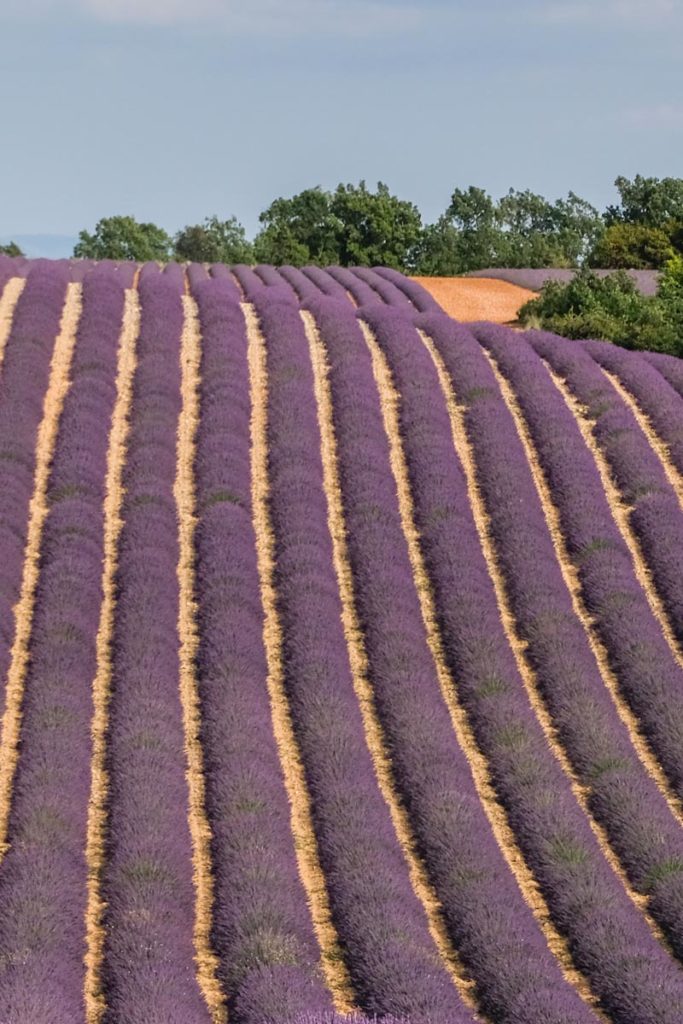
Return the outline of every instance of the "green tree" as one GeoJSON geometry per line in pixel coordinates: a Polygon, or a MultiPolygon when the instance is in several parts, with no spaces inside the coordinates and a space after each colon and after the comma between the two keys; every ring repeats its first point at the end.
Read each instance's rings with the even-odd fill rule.
{"type": "Polygon", "coordinates": [[[332,198],[329,192],[317,187],[302,192],[290,198],[277,198],[259,217],[263,227],[253,243],[256,262],[278,265],[289,264],[299,267],[308,263],[322,266],[339,263],[339,239],[341,225],[332,211],[332,198]]]}
{"type": "Polygon", "coordinates": [[[151,223],[139,223],[131,216],[113,216],[99,221],[92,235],[84,229],[79,235],[79,241],[74,249],[74,257],[101,260],[105,259],[167,262],[171,257],[173,245],[170,237],[164,230],[151,223]]]}
{"type": "Polygon", "coordinates": [[[253,262],[253,247],[246,237],[245,229],[234,216],[222,222],[216,215],[206,218],[202,224],[186,226],[183,230],[177,233],[174,240],[174,257],[181,262],[216,263],[232,264],[253,262]]]}
{"type": "Polygon", "coordinates": [[[434,224],[426,225],[423,229],[415,254],[415,272],[420,275],[433,276],[455,276],[463,272],[462,258],[460,248],[460,234],[448,216],[444,214],[434,224]]]}
{"type": "Polygon", "coordinates": [[[501,245],[501,233],[498,222],[498,214],[496,204],[489,194],[480,188],[471,186],[466,190],[454,189],[446,214],[459,236],[457,250],[461,273],[498,265],[499,252],[501,245]]]}
{"type": "Polygon", "coordinates": [[[435,269],[431,272],[450,273],[449,267],[457,267],[459,272],[495,267],[566,267],[579,265],[604,231],[601,216],[595,208],[571,191],[566,198],[552,202],[530,191],[511,190],[497,202],[483,189],[471,186],[467,190],[455,189],[445,216],[456,234],[446,232],[444,222],[438,222],[438,229],[430,231],[422,250],[429,256],[423,262],[435,269]],[[442,270],[436,257],[439,252],[443,258],[442,270]]]}
{"type": "Polygon", "coordinates": [[[674,252],[669,235],[661,229],[640,223],[614,223],[607,228],[588,257],[587,264],[593,267],[632,269],[661,269],[673,257],[674,252]]]}
{"type": "Polygon", "coordinates": [[[618,205],[608,207],[605,216],[606,225],[621,223],[641,224],[664,230],[669,234],[678,225],[683,224],[683,178],[666,177],[662,179],[638,175],[632,180],[620,175],[614,183],[619,193],[620,201],[618,205]]]}
{"type": "Polygon", "coordinates": [[[675,354],[683,355],[683,255],[677,253],[666,265],[660,280],[660,286],[658,292],[658,299],[664,308],[668,320],[672,325],[680,344],[679,351],[675,354]]]}
{"type": "Polygon", "coordinates": [[[386,184],[379,182],[375,192],[370,191],[363,180],[357,186],[340,184],[333,195],[330,207],[331,213],[340,225],[339,242],[339,264],[346,266],[352,265],[367,266],[382,265],[401,270],[413,269],[422,232],[421,214],[415,205],[392,194],[386,184]]]}
{"type": "Polygon", "coordinates": [[[548,281],[538,297],[525,304],[520,311],[520,321],[526,327],[540,327],[570,338],[600,338],[612,341],[626,348],[654,350],[680,355],[683,351],[683,302],[681,302],[681,322],[676,321],[674,283],[669,301],[660,294],[652,298],[640,294],[633,280],[621,269],[601,279],[585,267],[567,285],[548,281]]]}
{"type": "Polygon", "coordinates": [[[580,264],[604,230],[599,212],[587,202],[571,191],[566,199],[551,202],[534,192],[510,190],[498,203],[497,218],[503,234],[498,255],[499,265],[514,267],[571,267],[580,264]]]}
{"type": "Polygon", "coordinates": [[[11,241],[5,245],[0,245],[0,254],[16,258],[25,256],[20,247],[15,242],[11,241]]]}

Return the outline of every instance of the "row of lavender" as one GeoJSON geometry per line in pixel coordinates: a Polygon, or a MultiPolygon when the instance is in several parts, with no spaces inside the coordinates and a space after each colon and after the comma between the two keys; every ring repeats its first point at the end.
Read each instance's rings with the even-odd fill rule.
{"type": "MultiPolygon", "coordinates": [[[[330,1007],[289,830],[289,812],[270,721],[250,486],[250,411],[246,331],[233,278],[191,273],[203,334],[200,429],[197,440],[197,571],[201,646],[198,667],[215,892],[213,943],[234,1018],[256,1024],[330,1007]]],[[[206,1021],[192,963],[193,891],[178,675],[175,437],[180,404],[181,271],[147,268],[139,284],[142,313],[125,482],[109,735],[109,843],[102,887],[107,904],[103,980],[111,1021],[206,1021]]],[[[287,699],[312,801],[313,821],[336,931],[358,1006],[439,1021],[471,1020],[434,949],[369,759],[350,674],[331,548],[308,341],[289,293],[267,282],[254,296],[267,347],[269,476],[287,699]]],[[[465,751],[458,748],[435,677],[405,544],[369,355],[352,308],[303,291],[322,329],[328,355],[351,569],[378,713],[392,755],[395,778],[454,944],[474,980],[478,1005],[494,1019],[508,1022],[595,1019],[560,972],[492,837],[477,798],[465,751]]],[[[108,267],[85,278],[84,313],[53,467],[8,856],[0,871],[3,894],[0,1011],[12,1021],[80,1020],[81,1009],[89,725],[102,542],[102,495],[124,282],[108,267]]],[[[452,673],[516,838],[581,969],[615,1021],[670,1021],[681,1019],[680,969],[652,936],[607,865],[539,731],[502,630],[433,366],[409,318],[365,307],[401,394],[401,428],[420,533],[452,673]]],[[[466,415],[497,551],[543,692],[558,721],[561,738],[623,863],[680,954],[680,837],[607,709],[587,737],[586,708],[600,707],[600,681],[586,662],[544,535],[494,380],[475,339],[439,315],[418,321],[438,346],[466,415]],[[525,490],[526,529],[514,519],[516,479],[525,490]],[[578,644],[577,665],[564,676],[556,655],[578,644]],[[573,685],[583,674],[592,689],[574,708],[573,685]],[[541,587],[524,572],[545,564],[541,587]]],[[[61,267],[34,270],[18,306],[1,381],[25,372],[19,357],[34,358],[18,432],[13,389],[0,391],[8,465],[22,467],[25,485],[2,518],[18,552],[9,563],[8,594],[17,591],[37,424],[67,279],[61,267]],[[42,289],[46,289],[44,324],[23,323],[42,289]]]]}
{"type": "MultiPolygon", "coordinates": [[[[178,545],[173,491],[179,411],[183,275],[144,268],[139,285],[141,316],[125,469],[107,743],[107,850],[100,885],[105,908],[103,960],[99,968],[107,1014],[113,1021],[202,1021],[208,1018],[194,975],[192,942],[194,909],[182,718],[178,695],[178,545]]],[[[286,798],[272,734],[249,492],[249,416],[245,324],[228,281],[196,281],[203,345],[200,428],[197,440],[197,562],[201,645],[198,663],[216,899],[212,940],[219,957],[221,980],[237,1019],[259,1022],[332,1006],[317,964],[319,953],[296,868],[286,798]]],[[[9,827],[10,849],[0,872],[3,896],[0,1014],[16,1023],[82,1019],[86,883],[93,866],[85,861],[92,706],[103,547],[103,495],[124,292],[119,270],[103,266],[87,276],[68,399],[61,420],[52,472],[23,717],[22,743],[9,827]]],[[[286,474],[301,469],[288,437],[303,443],[303,463],[317,444],[313,393],[302,367],[306,343],[294,304],[277,305],[268,331],[269,297],[261,311],[268,339],[268,373],[277,382],[279,348],[287,339],[283,316],[298,326],[298,368],[303,374],[302,433],[278,422],[293,407],[287,387],[269,390],[268,411],[273,483],[272,511],[278,544],[292,549],[292,566],[277,565],[287,646],[311,665],[287,666],[292,712],[314,799],[316,828],[339,933],[346,948],[357,1000],[368,1010],[430,1013],[437,1019],[469,1019],[436,956],[376,785],[351,685],[325,528],[324,497],[313,465],[323,545],[321,569],[332,603],[318,624],[310,602],[308,569],[297,571],[298,517],[308,534],[309,512],[290,508],[286,474]],[[322,718],[309,673],[321,671],[329,686],[327,715],[322,718]],[[317,664],[337,621],[337,639],[328,674],[317,664]],[[382,865],[380,874],[358,866],[359,849],[365,848],[364,863],[382,865]]],[[[14,530],[16,558],[7,560],[8,594],[18,590],[38,422],[68,281],[63,266],[35,267],[16,310],[7,353],[0,409],[7,415],[6,454],[25,469],[21,514],[14,530]],[[16,432],[16,402],[32,418],[16,432]],[[22,361],[27,353],[40,361],[29,370],[22,361]]],[[[10,656],[11,601],[3,651],[10,656]]]]}
{"type": "MultiPolygon", "coordinates": [[[[403,317],[365,309],[402,392],[404,436],[420,528],[450,659],[475,731],[520,846],[544,892],[552,914],[596,996],[615,1020],[675,1020],[683,1005],[680,972],[627,897],[574,798],[567,779],[548,750],[514,666],[506,638],[500,634],[498,661],[491,659],[491,637],[501,632],[494,597],[481,560],[467,493],[451,489],[461,480],[450,447],[446,414],[422,397],[437,392],[434,370],[416,356],[421,351],[414,329],[403,317]],[[431,509],[460,509],[455,524],[431,509]],[[434,473],[434,452],[444,445],[445,464],[434,473]],[[453,555],[448,541],[456,527],[461,543],[453,555]],[[472,604],[478,573],[481,603],[472,604]],[[480,631],[482,663],[476,656],[480,631]]],[[[289,700],[313,798],[314,816],[335,922],[361,1004],[377,1011],[396,1009],[397,980],[379,969],[377,947],[369,963],[360,934],[349,927],[347,906],[358,890],[365,915],[369,879],[345,868],[347,840],[359,834],[352,817],[327,818],[325,808],[341,781],[326,774],[338,733],[351,757],[341,787],[351,786],[364,821],[375,795],[349,682],[325,516],[310,375],[302,325],[284,295],[272,292],[256,302],[269,353],[272,497],[289,700]],[[331,693],[317,689],[327,678],[335,683],[331,693]],[[332,648],[322,656],[323,637],[332,648]],[[299,584],[299,558],[305,568],[299,584]],[[383,993],[379,979],[391,982],[383,993]]],[[[650,907],[680,954],[681,916],[677,897],[682,838],[661,797],[634,757],[613,711],[603,724],[615,755],[608,756],[599,728],[585,736],[585,705],[569,715],[575,672],[563,675],[560,654],[578,638],[560,574],[549,565],[548,581],[540,591],[524,573],[530,538],[516,531],[493,478],[506,468],[496,457],[507,449],[515,428],[484,408],[469,424],[485,499],[496,513],[493,532],[521,631],[536,641],[529,654],[547,702],[560,719],[560,734],[578,778],[590,793],[592,814],[601,821],[633,883],[650,896],[650,907]],[[636,818],[625,829],[624,788],[636,818]],[[564,618],[570,631],[563,640],[556,631],[564,618]],[[661,836],[661,846],[647,847],[653,835],[661,836]],[[485,451],[496,455],[487,471],[485,451]]],[[[413,822],[425,863],[440,895],[455,943],[478,984],[480,1005],[503,1019],[546,1019],[549,1010],[582,1019],[586,1006],[566,1004],[553,961],[543,968],[543,944],[527,909],[520,907],[519,935],[529,929],[517,976],[507,948],[497,962],[495,945],[477,938],[484,914],[481,862],[475,876],[479,898],[467,928],[462,918],[463,892],[453,893],[452,861],[439,870],[440,847],[449,859],[459,847],[456,831],[443,832],[447,820],[453,830],[462,809],[444,810],[443,792],[429,799],[430,759],[420,766],[419,736],[436,736],[439,700],[425,719],[428,676],[420,676],[419,702],[397,686],[398,666],[420,664],[420,631],[413,603],[413,629],[386,622],[386,593],[401,594],[395,575],[382,579],[402,545],[392,546],[392,560],[365,540],[366,521],[348,530],[359,605],[379,713],[393,754],[398,785],[413,822]],[[441,820],[429,822],[431,801],[441,820]],[[396,652],[397,632],[407,649],[396,652]]],[[[352,351],[354,372],[363,367],[362,343],[353,314],[340,306],[313,303],[331,358],[334,335],[344,339],[336,354],[352,351]]],[[[464,360],[453,351],[450,322],[441,317],[424,320],[449,367],[456,394],[465,405],[487,394],[480,380],[456,385],[464,360]]],[[[398,1010],[454,1014],[428,991],[413,984],[398,1010]]],[[[354,458],[347,464],[342,419],[337,423],[342,469],[353,478],[354,458]]],[[[358,506],[353,499],[344,504],[349,526],[358,507],[378,515],[367,499],[358,506]]],[[[591,663],[584,668],[599,700],[602,685],[591,663]]],[[[383,863],[399,865],[386,832],[383,863]]],[[[481,819],[474,834],[478,853],[488,829],[481,819]]],[[[452,757],[453,735],[445,730],[443,758],[452,757]]],[[[504,891],[506,872],[498,866],[497,891],[504,891]]],[[[531,520],[530,537],[547,528],[531,520]]],[[[358,452],[359,468],[368,463],[369,453],[358,452]]],[[[392,910],[384,882],[384,914],[392,910]]],[[[411,580],[405,598],[415,601],[411,580]]],[[[349,446],[358,435],[358,426],[350,432],[349,446]]],[[[371,381],[366,352],[365,380],[371,381]]],[[[479,353],[479,375],[486,364],[479,353]]]]}
{"type": "MultiPolygon", "coordinates": [[[[231,297],[252,302],[266,291],[276,289],[280,296],[290,302],[303,303],[315,297],[327,296],[346,301],[356,306],[383,304],[422,311],[434,311],[440,308],[425,288],[398,272],[385,268],[350,268],[332,267],[325,269],[314,267],[295,268],[290,266],[278,268],[266,265],[256,266],[215,264],[208,267],[192,263],[186,268],[190,283],[197,283],[209,277],[222,281],[222,286],[231,297]]],[[[11,276],[25,277],[33,268],[42,267],[57,269],[71,282],[84,282],[95,269],[100,275],[107,271],[121,273],[124,280],[138,266],[129,262],[78,260],[30,260],[0,255],[0,289],[11,276]]],[[[176,279],[185,269],[173,263],[162,269],[161,274],[176,279]]],[[[148,264],[144,273],[156,273],[157,264],[148,264]]]]}
{"type": "MultiPolygon", "coordinates": [[[[540,884],[559,930],[569,937],[574,960],[616,1020],[665,1020],[681,999],[680,972],[663,953],[610,867],[569,787],[569,780],[550,750],[516,669],[483,560],[471,505],[450,441],[448,417],[441,401],[435,368],[410,325],[391,314],[374,312],[369,316],[389,360],[402,397],[402,422],[419,528],[449,659],[479,745],[491,767],[495,784],[526,859],[540,884]],[[624,976],[623,965],[633,949],[638,949],[638,962],[624,976]],[[434,454],[443,451],[443,464],[434,454]]],[[[474,338],[445,317],[426,317],[418,323],[432,337],[448,373],[450,387],[463,410],[499,567],[503,572],[518,629],[529,644],[530,660],[546,703],[559,718],[556,723],[575,770],[587,788],[594,784],[593,811],[607,770],[621,771],[621,764],[599,766],[601,735],[592,735],[592,708],[575,706],[576,680],[583,677],[567,661],[573,643],[582,639],[567,601],[555,559],[547,556],[548,530],[542,518],[538,519],[526,464],[491,372],[474,338]],[[569,724],[567,708],[577,715],[569,724]]],[[[683,837],[638,764],[632,766],[642,798],[635,823],[625,818],[621,778],[614,783],[601,816],[612,826],[610,839],[621,854],[627,846],[630,858],[640,867],[642,884],[663,884],[662,911],[673,940],[681,935],[681,912],[667,919],[670,906],[666,897],[677,879],[653,868],[679,862],[683,837]],[[662,837],[663,848],[648,848],[645,835],[662,837]],[[630,825],[627,842],[622,833],[630,825]]]]}

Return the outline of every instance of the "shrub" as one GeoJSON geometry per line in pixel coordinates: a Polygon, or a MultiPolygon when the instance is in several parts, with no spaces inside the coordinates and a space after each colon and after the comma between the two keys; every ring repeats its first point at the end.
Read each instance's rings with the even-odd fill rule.
{"type": "Polygon", "coordinates": [[[24,254],[20,247],[14,241],[10,241],[8,244],[0,245],[0,254],[12,257],[23,257],[24,254]]]}
{"type": "Polygon", "coordinates": [[[522,325],[541,327],[570,338],[602,338],[632,349],[646,349],[676,354],[683,352],[683,287],[676,285],[676,272],[672,271],[665,293],[660,292],[654,298],[640,295],[632,279],[622,270],[601,279],[588,269],[580,271],[570,283],[547,282],[538,298],[527,302],[519,312],[522,325]]]}

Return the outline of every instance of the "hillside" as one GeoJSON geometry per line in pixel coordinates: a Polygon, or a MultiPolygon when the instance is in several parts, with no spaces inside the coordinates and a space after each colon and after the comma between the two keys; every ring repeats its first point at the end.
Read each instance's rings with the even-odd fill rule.
{"type": "Polygon", "coordinates": [[[419,1024],[681,1024],[683,1013],[683,362],[589,342],[450,319],[420,284],[389,270],[200,267],[0,260],[0,1023],[31,1024],[311,1024],[377,1017],[419,1024]]]}

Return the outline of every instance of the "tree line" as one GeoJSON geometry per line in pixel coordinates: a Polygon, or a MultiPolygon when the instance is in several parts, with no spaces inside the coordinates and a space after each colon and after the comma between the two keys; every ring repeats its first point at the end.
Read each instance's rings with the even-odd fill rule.
{"type": "MultiPolygon", "coordinates": [[[[512,190],[497,200],[480,187],[455,188],[447,209],[433,224],[423,224],[418,206],[393,194],[383,182],[374,191],[365,184],[339,184],[336,189],[309,188],[291,197],[275,199],[260,215],[260,229],[252,241],[236,217],[223,220],[213,215],[172,235],[153,223],[140,223],[129,215],[102,218],[92,232],[81,230],[74,252],[75,258],[240,263],[387,266],[414,274],[451,276],[489,267],[586,267],[660,269],[683,250],[683,178],[617,177],[618,203],[601,212],[573,192],[553,202],[531,191],[512,190]]],[[[15,244],[0,250],[20,254],[15,244]]]]}

